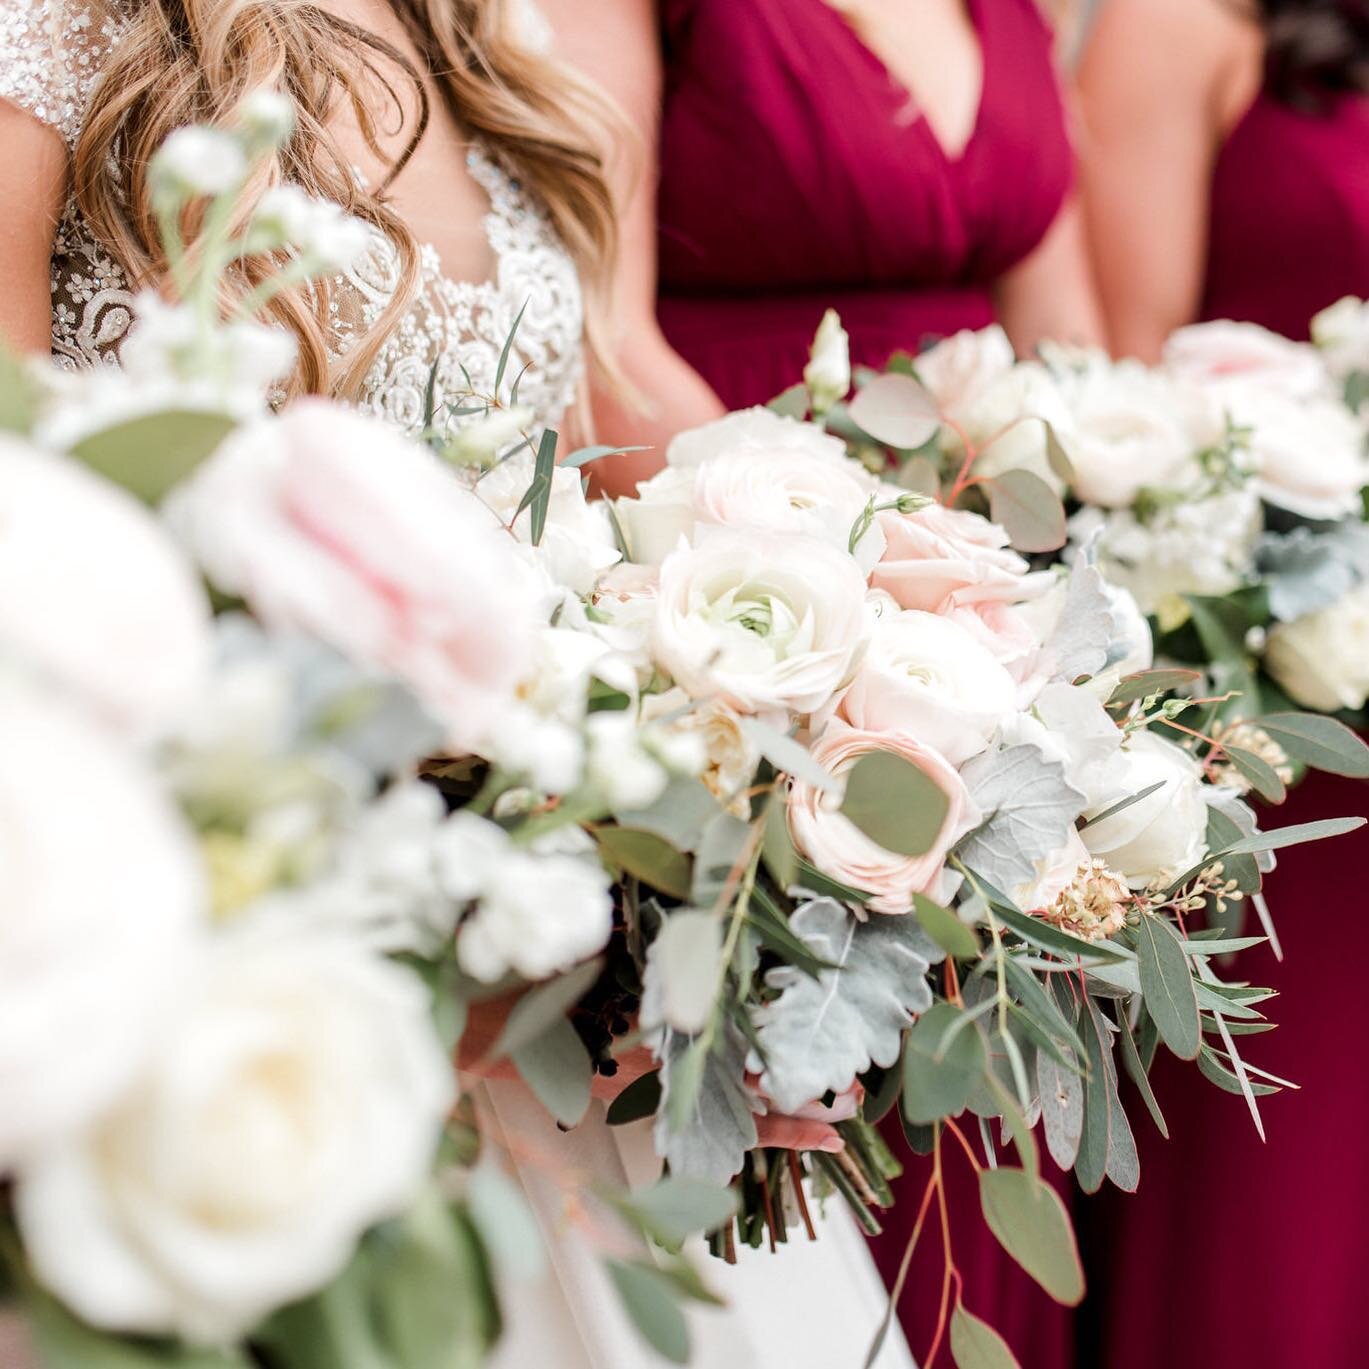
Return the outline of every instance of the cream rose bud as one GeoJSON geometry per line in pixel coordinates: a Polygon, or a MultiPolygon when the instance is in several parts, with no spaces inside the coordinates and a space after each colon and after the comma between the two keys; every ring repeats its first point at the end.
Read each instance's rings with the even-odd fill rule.
{"type": "Polygon", "coordinates": [[[855,728],[869,732],[900,732],[918,738],[956,767],[987,746],[1003,717],[1016,707],[1016,683],[986,647],[955,620],[910,609],[877,617],[868,648],[854,679],[838,705],[838,714],[855,728]]]}
{"type": "Polygon", "coordinates": [[[910,514],[887,510],[876,517],[887,541],[884,556],[871,575],[871,586],[887,591],[902,607],[936,613],[985,601],[1025,598],[1027,563],[1008,547],[1009,537],[1003,529],[974,513],[933,504],[910,514]]]}
{"type": "Polygon", "coordinates": [[[1322,360],[1311,345],[1292,341],[1254,323],[1220,320],[1180,327],[1165,343],[1163,358],[1166,369],[1177,377],[1196,384],[1219,384],[1234,380],[1254,382],[1262,388],[1299,399],[1328,391],[1328,375],[1322,360]]]}
{"type": "Polygon", "coordinates": [[[812,345],[809,361],[803,372],[803,379],[811,395],[814,410],[821,415],[846,396],[850,389],[852,377],[849,338],[835,309],[828,309],[821,320],[812,345]]]}
{"type": "MultiPolygon", "coordinates": [[[[1135,889],[1166,885],[1201,861],[1206,853],[1207,807],[1203,793],[1201,768],[1191,755],[1178,745],[1145,731],[1132,737],[1118,753],[1110,774],[1113,791],[1126,798],[1159,783],[1160,788],[1114,815],[1084,827],[1081,834],[1090,854],[1103,859],[1135,889]]],[[[1109,802],[1092,808],[1086,818],[1111,806],[1109,802]]]]}
{"type": "Polygon", "coordinates": [[[0,1173],[101,1110],[128,1083],[160,1029],[160,1008],[188,962],[209,902],[192,836],[155,781],[103,731],[62,702],[0,679],[0,728],[5,750],[0,767],[0,1101],[0,1173]]]}
{"type": "Polygon", "coordinates": [[[1269,633],[1263,662],[1279,685],[1300,705],[1323,712],[1362,708],[1369,697],[1369,585],[1361,585],[1325,608],[1288,623],[1277,624],[1269,633]]]}
{"type": "Polygon", "coordinates": [[[711,458],[758,450],[800,451],[835,460],[846,459],[846,443],[816,425],[779,415],[762,406],[731,413],[717,420],[677,435],[667,447],[667,464],[676,467],[694,467],[711,458]]]}
{"type": "Polygon", "coordinates": [[[410,686],[446,730],[452,747],[474,749],[507,705],[531,664],[539,603],[532,577],[494,515],[427,450],[404,440],[386,425],[321,401],[301,401],[284,414],[241,429],[174,495],[169,514],[217,586],[242,597],[269,628],[304,630],[358,661],[391,672],[410,686]]]}
{"type": "Polygon", "coordinates": [[[211,652],[209,605],[196,572],[152,514],[126,492],[70,460],[39,451],[9,437],[0,437],[0,651],[81,698],[109,723],[141,739],[160,731],[185,711],[206,678],[211,652]]]}
{"type": "Polygon", "coordinates": [[[783,710],[805,715],[819,709],[850,677],[867,633],[864,577],[850,556],[817,539],[703,528],[694,547],[680,547],[662,564],[653,635],[657,659],[687,693],[696,698],[716,697],[743,714],[783,710]]]}
{"type": "Polygon", "coordinates": [[[426,1180],[453,1091],[452,1072],[431,1024],[429,996],[415,975],[344,940],[250,925],[212,942],[194,971],[183,977],[180,994],[148,1066],[112,1109],[87,1130],[50,1147],[21,1170],[13,1197],[27,1255],[39,1280],[91,1325],[123,1332],[176,1334],[197,1342],[230,1341],[278,1307],[311,1293],[339,1275],[366,1229],[403,1211],[426,1180]]]}
{"type": "Polygon", "coordinates": [[[980,822],[981,815],[955,769],[939,753],[907,734],[861,731],[834,720],[811,748],[814,760],[839,781],[863,756],[876,752],[891,752],[921,769],[948,797],[948,811],[931,849],[920,857],[906,857],[883,849],[840,812],[840,791],[820,791],[801,781],[794,781],[789,792],[788,817],[790,832],[797,848],[824,874],[871,895],[869,907],[878,913],[901,914],[911,910],[914,892],[935,892],[942,880],[947,852],[980,822]]]}
{"type": "Polygon", "coordinates": [[[1336,519],[1360,512],[1360,489],[1369,481],[1369,461],[1365,454],[1365,433],[1360,423],[1339,399],[1321,397],[1291,398],[1252,382],[1232,382],[1219,388],[1220,399],[1234,423],[1249,430],[1248,444],[1258,492],[1267,502],[1309,519],[1336,519]]]}
{"type": "MultiPolygon", "coordinates": [[[[536,552],[554,580],[580,595],[591,592],[604,572],[621,560],[604,503],[586,501],[580,471],[559,466],[554,472],[546,520],[536,552]]],[[[531,508],[517,511],[534,477],[534,457],[526,451],[501,463],[479,481],[475,493],[524,544],[532,541],[531,508]]]]}
{"type": "Polygon", "coordinates": [[[1348,295],[1317,314],[1311,323],[1311,335],[1333,375],[1342,381],[1355,373],[1369,373],[1369,302],[1348,295]]]}
{"type": "Polygon", "coordinates": [[[1072,421],[1063,442],[1074,470],[1074,493],[1080,501],[1114,509],[1131,505],[1144,487],[1182,488],[1197,476],[1196,454],[1221,434],[1220,416],[1199,390],[1132,361],[1113,363],[1093,357],[1079,370],[1068,372],[1060,378],[1072,421]]]}

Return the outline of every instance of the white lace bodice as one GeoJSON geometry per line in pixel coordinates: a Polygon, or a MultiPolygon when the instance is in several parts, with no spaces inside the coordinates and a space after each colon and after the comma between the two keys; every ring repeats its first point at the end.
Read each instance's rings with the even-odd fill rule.
{"type": "MultiPolygon", "coordinates": [[[[534,409],[539,425],[555,426],[575,397],[582,369],[583,302],[577,272],[542,208],[521,187],[515,173],[477,144],[468,155],[468,169],[490,199],[484,225],[497,263],[494,278],[481,282],[455,281],[444,274],[435,248],[422,247],[420,288],[409,310],[376,359],[364,387],[361,406],[410,432],[422,426],[431,377],[436,414],[444,414],[452,398],[469,391],[492,393],[499,354],[521,310],[523,315],[510,356],[505,386],[522,373],[518,401],[534,409]]],[[[73,148],[107,59],[124,28],[113,0],[0,0],[0,95],[55,128],[73,148]]],[[[122,266],[92,232],[72,200],[59,223],[52,256],[52,342],[54,359],[67,368],[117,363],[120,346],[132,323],[132,293],[122,266]]],[[[398,251],[378,232],[371,252],[335,284],[332,296],[336,353],[343,355],[392,299],[398,276],[398,251]]]]}

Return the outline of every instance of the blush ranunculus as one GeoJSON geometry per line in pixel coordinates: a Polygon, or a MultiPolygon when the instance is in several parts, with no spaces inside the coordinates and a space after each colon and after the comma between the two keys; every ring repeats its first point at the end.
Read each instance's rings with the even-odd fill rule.
{"type": "Polygon", "coordinates": [[[530,572],[492,513],[426,450],[401,438],[387,426],[327,403],[303,400],[278,417],[243,429],[220,448],[176,495],[170,514],[215,584],[242,597],[267,625],[313,633],[358,661],[389,671],[408,684],[445,727],[453,748],[476,748],[532,663],[537,601],[530,572]]]}
{"type": "Polygon", "coordinates": [[[984,601],[1010,601],[1024,597],[1027,563],[1008,547],[1009,537],[1003,529],[972,512],[931,505],[908,515],[890,510],[877,516],[887,542],[883,557],[871,575],[871,585],[890,594],[902,607],[936,613],[984,601]]]}
{"type": "Polygon", "coordinates": [[[1254,323],[1217,320],[1179,328],[1164,344],[1163,362],[1169,373],[1192,383],[1209,384],[1238,380],[1255,382],[1262,388],[1300,399],[1328,391],[1328,373],[1316,349],[1309,344],[1294,342],[1254,323]]]}
{"type": "Polygon", "coordinates": [[[913,893],[936,891],[941,883],[947,853],[981,821],[981,815],[957,772],[943,756],[913,737],[897,732],[867,732],[834,720],[811,748],[815,761],[837,779],[848,773],[862,756],[883,750],[895,754],[924,771],[949,798],[948,811],[932,848],[923,856],[907,857],[883,849],[840,812],[840,793],[820,791],[799,780],[791,785],[788,806],[789,829],[796,846],[824,874],[870,894],[869,908],[888,914],[906,913],[913,907],[913,893]]]}

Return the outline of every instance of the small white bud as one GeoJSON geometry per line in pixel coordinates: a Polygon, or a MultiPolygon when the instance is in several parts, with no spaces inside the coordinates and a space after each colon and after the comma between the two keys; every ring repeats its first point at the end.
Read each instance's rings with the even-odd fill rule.
{"type": "Polygon", "coordinates": [[[149,181],[154,199],[160,202],[178,205],[196,197],[221,195],[235,189],[246,175],[247,163],[241,143],[234,136],[209,128],[193,126],[179,129],[172,133],[153,157],[149,166],[149,181]]]}

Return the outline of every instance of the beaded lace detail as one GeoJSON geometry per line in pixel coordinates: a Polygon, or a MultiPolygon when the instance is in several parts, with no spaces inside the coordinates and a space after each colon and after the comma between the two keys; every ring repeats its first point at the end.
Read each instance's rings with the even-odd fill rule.
{"type": "MultiPolygon", "coordinates": [[[[520,374],[519,402],[533,409],[539,425],[555,426],[576,396],[582,369],[583,300],[577,272],[545,212],[520,185],[517,176],[478,144],[468,153],[468,169],[490,198],[484,226],[497,262],[492,280],[480,282],[455,281],[444,274],[435,248],[422,246],[419,288],[412,305],[373,363],[359,405],[409,432],[422,426],[431,382],[434,413],[440,418],[463,393],[492,394],[500,352],[522,310],[505,375],[505,393],[520,374]]],[[[97,0],[0,0],[0,95],[51,126],[73,147],[108,55],[122,27],[97,0]]],[[[68,203],[58,228],[52,256],[52,344],[54,359],[68,369],[117,363],[119,349],[131,326],[133,294],[122,266],[91,232],[73,201],[68,203]]],[[[336,355],[342,356],[383,312],[397,285],[398,248],[378,231],[371,250],[335,283],[331,291],[336,355]]]]}

